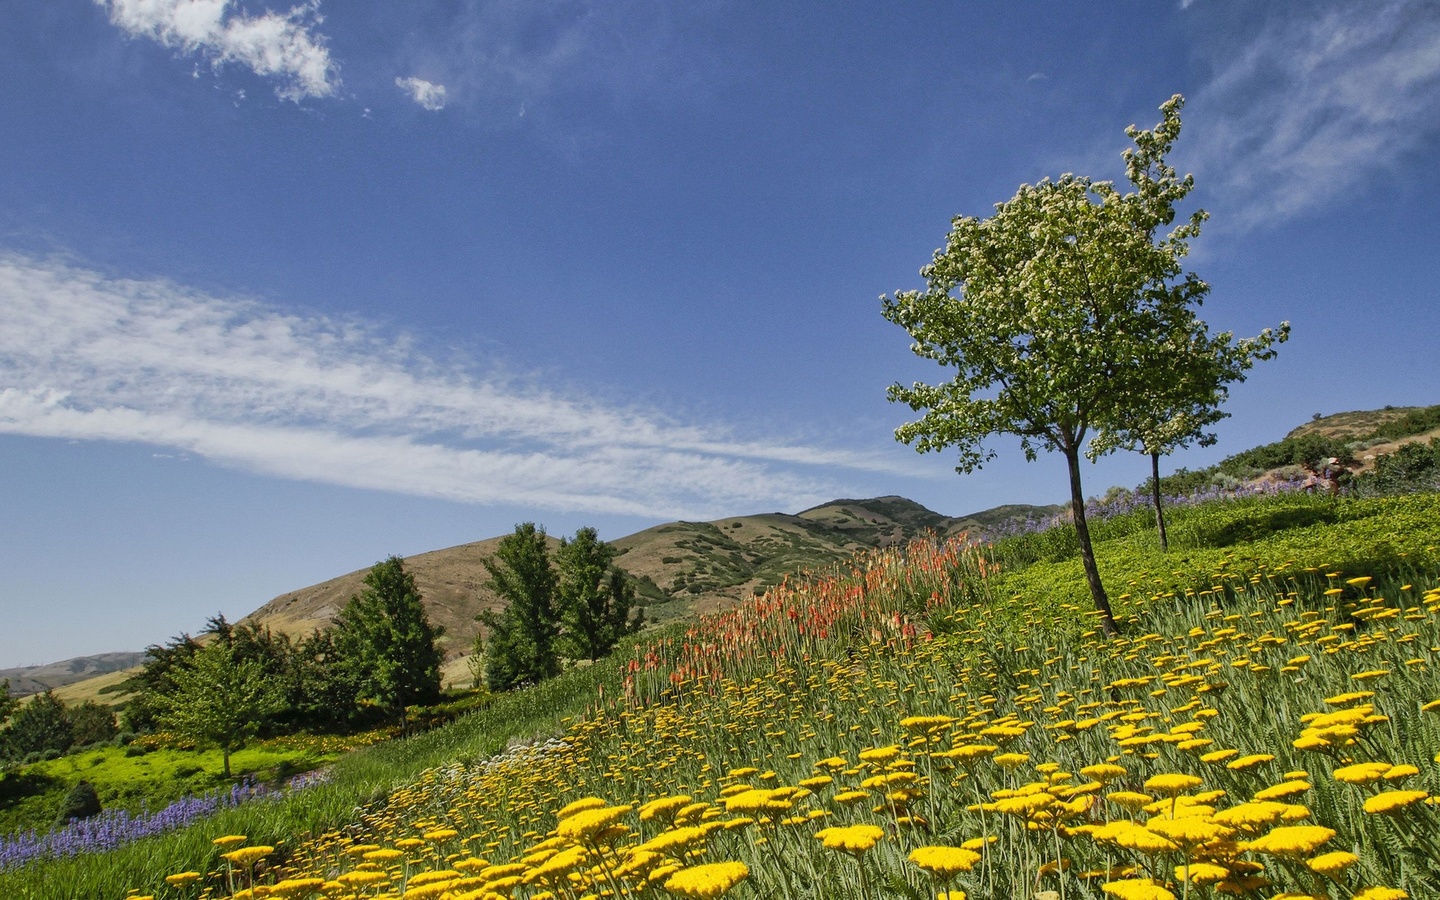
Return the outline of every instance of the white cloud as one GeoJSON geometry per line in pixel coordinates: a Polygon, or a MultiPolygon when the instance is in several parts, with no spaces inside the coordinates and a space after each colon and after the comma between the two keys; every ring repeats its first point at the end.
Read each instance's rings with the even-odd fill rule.
{"type": "Polygon", "coordinates": [[[1320,207],[1433,141],[1440,129],[1440,7],[1431,0],[1389,0],[1372,4],[1277,4],[1270,20],[1251,40],[1234,45],[1217,64],[1215,77],[1193,96],[1186,118],[1197,136],[1183,158],[1220,203],[1206,202],[1239,228],[1262,226],[1320,207]]]}
{"type": "Polygon", "coordinates": [[[211,296],[161,280],[116,280],[67,263],[0,254],[0,433],[71,439],[140,442],[269,475],[460,501],[666,517],[719,516],[743,507],[798,508],[844,493],[829,477],[843,470],[895,471],[898,467],[875,456],[778,441],[736,439],[724,429],[679,423],[650,411],[609,407],[515,382],[440,366],[406,341],[359,322],[289,315],[247,300],[211,296]]]}
{"type": "Polygon", "coordinates": [[[279,79],[278,96],[295,101],[333,96],[339,85],[338,77],[323,38],[316,30],[318,1],[282,13],[268,12],[255,16],[233,8],[232,0],[95,0],[108,10],[111,22],[132,36],[147,38],[188,54],[201,54],[217,65],[235,63],[248,67],[260,76],[279,79]]]}
{"type": "Polygon", "coordinates": [[[410,95],[413,101],[428,111],[437,111],[444,108],[446,100],[446,89],[444,85],[433,83],[417,77],[395,78],[395,84],[410,95]]]}

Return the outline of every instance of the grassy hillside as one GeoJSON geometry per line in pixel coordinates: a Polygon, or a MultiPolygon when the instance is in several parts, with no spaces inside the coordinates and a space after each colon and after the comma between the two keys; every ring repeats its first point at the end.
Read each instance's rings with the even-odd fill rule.
{"type": "MultiPolygon", "coordinates": [[[[928,531],[949,534],[980,521],[1050,511],[1049,507],[1006,506],[1004,514],[988,510],[976,519],[958,519],[938,514],[899,496],[865,500],[840,500],[793,515],[778,513],[736,517],[709,522],[676,522],[657,526],[616,540],[619,566],[636,579],[639,593],[650,606],[648,617],[662,623],[722,609],[779,582],[788,574],[822,568],[865,548],[889,546],[910,540],[928,531]]],[[[487,577],[482,561],[492,556],[500,538],[489,539],[408,557],[405,566],[414,574],[431,621],[446,628],[442,644],[451,659],[468,652],[477,629],[476,614],[499,606],[499,600],[484,587],[487,577]]],[[[367,569],[276,597],[246,618],[280,632],[299,636],[330,625],[334,616],[361,587],[367,569]]]]}
{"type": "Polygon", "coordinates": [[[630,897],[926,898],[951,885],[975,897],[1064,898],[1220,896],[1427,897],[1440,895],[1440,855],[1433,843],[1439,748],[1440,496],[1357,501],[1304,495],[1209,504],[1172,513],[1180,547],[1167,556],[1150,546],[1137,515],[1098,528],[1100,565],[1119,607],[1124,635],[1108,641],[1086,626],[1088,603],[1065,589],[1074,578],[1063,539],[1031,535],[979,549],[944,541],[878,550],[641,645],[632,656],[576,671],[439,732],[346,756],[330,784],[275,803],[244,807],[178,834],[82,861],[51,861],[0,875],[0,896],[120,898],[128,886],[163,897],[193,897],[201,885],[172,891],[163,875],[193,869],[213,896],[229,896],[227,866],[209,839],[230,830],[247,835],[260,862],[237,873],[306,897],[303,878],[329,879],[332,896],[564,897],[603,892],[630,897]],[[564,740],[482,763],[512,735],[561,734],[564,740]]]}

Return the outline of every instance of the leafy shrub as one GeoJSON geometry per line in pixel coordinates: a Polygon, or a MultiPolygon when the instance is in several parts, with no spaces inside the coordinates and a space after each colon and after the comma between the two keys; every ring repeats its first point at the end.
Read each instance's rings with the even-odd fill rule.
{"type": "Polygon", "coordinates": [[[56,827],[62,827],[74,820],[88,819],[102,812],[101,802],[94,786],[82,779],[69,790],[62,801],[55,820],[56,827]]]}
{"type": "Polygon", "coordinates": [[[1382,455],[1376,459],[1374,469],[1357,477],[1355,484],[1357,493],[1368,497],[1440,490],[1440,438],[1434,438],[1427,444],[1416,442],[1404,445],[1391,454],[1382,455]]]}

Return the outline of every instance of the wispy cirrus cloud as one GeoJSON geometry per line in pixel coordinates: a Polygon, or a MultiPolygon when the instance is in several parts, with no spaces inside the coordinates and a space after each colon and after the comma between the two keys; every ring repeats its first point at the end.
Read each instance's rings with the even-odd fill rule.
{"type": "Polygon", "coordinates": [[[1211,80],[1192,96],[1186,122],[1195,121],[1195,144],[1186,150],[1182,163],[1193,168],[1226,211],[1224,219],[1241,229],[1261,226],[1309,211],[1354,188],[1440,136],[1440,6],[1429,0],[1386,0],[1370,3],[1274,4],[1265,25],[1249,40],[1225,44],[1211,80]]]}
{"type": "Polygon", "coordinates": [[[267,475],[467,502],[665,517],[717,516],[744,507],[797,508],[838,495],[837,471],[895,471],[893,462],[841,449],[819,449],[785,441],[736,439],[726,428],[681,423],[651,411],[611,407],[498,377],[483,377],[437,363],[405,340],[363,323],[287,314],[248,300],[212,296],[165,281],[113,279],[67,262],[0,255],[0,432],[20,435],[144,443],[267,475]]]}
{"type": "Polygon", "coordinates": [[[230,0],[94,0],[106,9],[113,24],[132,36],[147,38],[184,53],[203,56],[216,65],[237,64],[247,67],[262,77],[278,79],[277,95],[293,101],[333,96],[340,85],[336,68],[319,30],[318,0],[280,12],[268,11],[258,15],[249,15],[230,0]]]}

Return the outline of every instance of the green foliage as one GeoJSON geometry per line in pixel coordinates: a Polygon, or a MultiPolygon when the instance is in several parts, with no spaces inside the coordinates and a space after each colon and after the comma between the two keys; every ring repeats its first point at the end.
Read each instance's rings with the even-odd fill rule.
{"type": "Polygon", "coordinates": [[[495,691],[507,691],[526,684],[536,684],[557,674],[560,668],[556,645],[559,628],[556,608],[557,578],[550,561],[545,531],[528,522],[516,526],[514,533],[501,540],[494,558],[483,562],[490,576],[487,586],[508,604],[499,614],[488,610],[479,617],[488,632],[485,641],[485,675],[488,688],[495,691]]]}
{"type": "Polygon", "coordinates": [[[0,680],[0,726],[3,726],[18,705],[18,701],[11,696],[9,679],[0,680]]]}
{"type": "Polygon", "coordinates": [[[50,691],[46,691],[20,706],[11,716],[5,730],[3,744],[11,759],[22,759],[32,754],[43,754],[50,751],[63,752],[72,746],[74,739],[74,731],[66,712],[65,704],[50,691]]]}
{"type": "Polygon", "coordinates": [[[408,724],[406,709],[409,705],[434,703],[440,697],[440,664],[443,657],[435,642],[443,630],[428,623],[413,576],[405,571],[402,558],[392,556],[374,566],[365,578],[365,590],[353,597],[337,618],[335,646],[356,678],[360,696],[374,700],[397,714],[402,724],[408,724]]]}
{"type": "Polygon", "coordinates": [[[1399,417],[1376,428],[1366,437],[1395,439],[1424,433],[1440,426],[1440,405],[1433,405],[1412,410],[1399,417]]]}
{"type": "Polygon", "coordinates": [[[1242,477],[1252,477],[1272,469],[1293,465],[1315,468],[1320,466],[1326,459],[1333,457],[1343,462],[1351,461],[1352,457],[1343,441],[1313,432],[1293,438],[1288,438],[1239,453],[1225,459],[1217,467],[1221,473],[1242,477]]]}
{"type": "Polygon", "coordinates": [[[65,713],[71,725],[73,744],[78,748],[108,741],[114,738],[118,732],[117,718],[112,710],[94,701],[85,701],[77,705],[68,707],[65,713]]]}
{"type": "MultiPolygon", "coordinates": [[[[1110,587],[1123,593],[1121,604],[1156,590],[1182,596],[1212,588],[1211,573],[1234,571],[1252,573],[1281,567],[1328,583],[1327,574],[1341,572],[1344,577],[1371,576],[1381,590],[1411,582],[1440,563],[1440,497],[1434,493],[1371,499],[1292,494],[1216,502],[1175,509],[1170,553],[1161,552],[1142,510],[1106,523],[1096,546],[1097,558],[1110,575],[1110,587]]],[[[1087,596],[1078,554],[1058,552],[1044,558],[1032,552],[1023,540],[1007,539],[996,544],[995,551],[1001,570],[991,585],[997,596],[1027,598],[1055,612],[1082,604],[1087,596]]]]}
{"type": "Polygon", "coordinates": [[[922,271],[929,287],[882,299],[884,316],[912,334],[914,352],[956,372],[950,382],[890,387],[889,397],[925,414],[896,430],[896,438],[923,451],[958,448],[960,472],[972,471],[994,455],[982,443],[993,434],[1014,434],[1030,460],[1042,449],[1062,452],[1069,471],[1075,525],[1093,601],[1108,629],[1115,627],[1088,536],[1078,458],[1086,449],[1099,454],[1131,441],[1167,447],[1201,435],[1224,391],[1275,339],[1269,333],[1233,348],[1228,333],[1212,338],[1192,311],[1209,289],[1194,273],[1183,273],[1181,262],[1207,215],[1201,210],[1163,236],[1158,231],[1174,222],[1176,206],[1193,188],[1193,178],[1180,178],[1164,160],[1180,132],[1179,95],[1162,105],[1162,121],[1152,130],[1126,129],[1135,146],[1124,153],[1132,192],[1123,195],[1111,184],[1069,174],[1022,187],[989,218],[956,217],[946,245],[922,271]]]}
{"type": "Polygon", "coordinates": [[[283,708],[284,699],[279,686],[266,677],[265,668],[259,660],[241,657],[232,646],[221,640],[215,640],[170,674],[175,689],[165,696],[159,722],[164,728],[202,745],[218,747],[222,753],[223,776],[230,777],[230,755],[256,735],[268,719],[283,708]]]}
{"type": "Polygon", "coordinates": [[[1402,446],[1392,453],[1377,457],[1373,469],[1360,475],[1355,481],[1355,490],[1362,496],[1379,496],[1427,491],[1440,491],[1440,438],[1434,438],[1429,443],[1413,442],[1402,446]]]}
{"type": "Polygon", "coordinates": [[[122,722],[126,730],[134,732],[154,731],[163,703],[163,697],[175,690],[171,676],[173,671],[201,649],[201,644],[187,634],[182,634],[163,645],[152,645],[146,648],[145,659],[137,673],[121,683],[121,687],[133,696],[122,711],[122,722]]]}
{"type": "Polygon", "coordinates": [[[72,786],[60,804],[55,820],[55,827],[64,826],[73,820],[90,818],[102,812],[102,806],[96,789],[89,781],[82,779],[72,786]]]}
{"type": "Polygon", "coordinates": [[[573,659],[597,660],[608,654],[623,636],[638,631],[643,623],[643,609],[636,608],[636,616],[632,619],[631,610],[635,605],[635,590],[626,575],[614,566],[615,547],[599,539],[595,528],[582,527],[571,540],[562,539],[556,557],[558,572],[557,595],[561,626],[558,646],[564,655],[573,659]]]}

